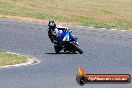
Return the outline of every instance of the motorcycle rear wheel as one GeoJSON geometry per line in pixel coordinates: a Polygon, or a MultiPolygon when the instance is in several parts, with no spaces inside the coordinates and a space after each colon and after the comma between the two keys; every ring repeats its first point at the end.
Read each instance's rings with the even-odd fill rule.
{"type": "Polygon", "coordinates": [[[56,45],[54,45],[55,53],[59,54],[62,49],[60,46],[56,45]]]}

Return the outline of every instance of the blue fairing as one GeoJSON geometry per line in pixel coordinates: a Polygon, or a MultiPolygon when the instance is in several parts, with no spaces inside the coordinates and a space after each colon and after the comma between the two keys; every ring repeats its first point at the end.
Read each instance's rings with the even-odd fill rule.
{"type": "Polygon", "coordinates": [[[65,47],[66,45],[62,42],[66,42],[64,41],[68,42],[72,41],[70,40],[75,41],[76,45],[78,43],[74,36],[72,35],[71,34],[69,31],[61,30],[59,30],[57,40],[58,38],[59,43],[64,44],[65,47]]]}
{"type": "Polygon", "coordinates": [[[58,38],[57,36],[59,42],[61,43],[65,41],[70,41],[70,33],[68,32],[63,31],[65,30],[59,30],[58,34],[58,38]]]}
{"type": "Polygon", "coordinates": [[[64,31],[61,27],[60,29],[56,30],[57,36],[56,34],[57,42],[56,40],[54,44],[55,52],[58,53],[62,50],[64,50],[64,52],[68,52],[66,51],[76,53],[78,51],[81,55],[83,52],[79,47],[79,45],[77,41],[77,38],[76,38],[72,35],[70,30],[65,30],[64,28],[64,31]],[[60,30],[61,29],[63,30],[60,30]]]}

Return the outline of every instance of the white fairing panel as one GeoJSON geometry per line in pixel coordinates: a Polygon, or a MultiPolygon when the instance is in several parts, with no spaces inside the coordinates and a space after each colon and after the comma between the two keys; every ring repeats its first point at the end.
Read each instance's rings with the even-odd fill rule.
{"type": "Polygon", "coordinates": [[[69,41],[69,36],[67,34],[63,39],[63,41],[69,41]]]}

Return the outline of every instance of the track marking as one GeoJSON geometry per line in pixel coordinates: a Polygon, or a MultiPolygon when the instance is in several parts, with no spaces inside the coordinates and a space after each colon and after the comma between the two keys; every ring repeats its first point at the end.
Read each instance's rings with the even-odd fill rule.
{"type": "Polygon", "coordinates": [[[116,29],[109,29],[112,30],[118,30],[116,29]]]}
{"type": "Polygon", "coordinates": [[[105,28],[99,28],[102,29],[107,29],[105,28]]]}
{"type": "Polygon", "coordinates": [[[127,31],[125,30],[120,30],[123,31],[127,31]]]}
{"type": "Polygon", "coordinates": [[[95,28],[93,27],[88,27],[91,28],[95,28]]]}

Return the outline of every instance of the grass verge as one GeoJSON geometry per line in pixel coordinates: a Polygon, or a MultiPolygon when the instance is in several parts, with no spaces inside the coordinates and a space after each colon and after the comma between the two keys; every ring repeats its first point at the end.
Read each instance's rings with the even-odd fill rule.
{"type": "Polygon", "coordinates": [[[62,22],[76,22],[81,24],[82,25],[92,26],[99,27],[111,28],[126,29],[132,28],[132,0],[82,0],[84,1],[80,0],[1,0],[0,3],[0,14],[13,15],[29,17],[38,18],[36,19],[41,19],[54,20],[62,22]]]}
{"type": "Polygon", "coordinates": [[[19,64],[22,63],[26,63],[28,61],[27,57],[13,54],[7,53],[3,51],[0,51],[0,66],[11,65],[19,64]]]}

